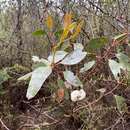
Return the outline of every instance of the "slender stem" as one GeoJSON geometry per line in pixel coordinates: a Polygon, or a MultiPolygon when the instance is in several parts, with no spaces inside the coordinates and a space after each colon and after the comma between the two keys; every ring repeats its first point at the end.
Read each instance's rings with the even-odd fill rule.
{"type": "Polygon", "coordinates": [[[6,130],[10,130],[4,123],[1,118],[0,121],[0,122],[2,125],[6,130]]]}

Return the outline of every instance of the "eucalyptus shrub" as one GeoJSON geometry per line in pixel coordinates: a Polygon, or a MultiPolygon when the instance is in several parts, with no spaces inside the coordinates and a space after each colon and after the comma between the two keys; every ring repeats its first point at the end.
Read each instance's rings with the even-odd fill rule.
{"type": "MultiPolygon", "coordinates": [[[[70,41],[71,40],[73,41],[77,37],[81,30],[82,25],[83,27],[83,22],[82,20],[78,22],[72,22],[72,17],[71,13],[66,13],[64,17],[63,27],[62,30],[63,30],[62,33],[59,38],[59,41],[53,45],[52,49],[49,56],[45,59],[44,58],[40,58],[37,56],[32,56],[32,59],[34,63],[35,66],[35,63],[37,67],[31,72],[19,78],[18,80],[25,80],[31,77],[27,91],[26,97],[29,99],[32,99],[38,92],[41,88],[46,79],[51,75],[55,67],[61,64],[61,65],[66,66],[72,66],[78,64],[86,57],[87,53],[84,49],[83,45],[80,43],[71,43],[67,44],[66,48],[71,48],[71,51],[65,51],[65,49],[62,49],[61,46],[63,46],[65,43],[70,41]]],[[[81,90],[78,89],[71,93],[71,99],[72,101],[76,101],[84,99],[86,95],[85,91],[83,89],[83,85],[80,79],[79,79],[77,75],[75,75],[72,71],[65,69],[67,70],[63,71],[64,79],[68,84],[73,86],[75,87],[79,87],[80,89],[81,90]]],[[[52,30],[54,26],[54,22],[52,17],[53,16],[49,15],[46,20],[46,24],[49,31],[48,33],[42,30],[38,30],[33,33],[33,35],[42,35],[46,34],[49,35],[53,35],[53,31],[52,30]]],[[[84,73],[83,72],[88,70],[89,69],[94,65],[95,61],[89,61],[91,62],[85,64],[83,68],[80,69],[80,73],[84,73]]]]}

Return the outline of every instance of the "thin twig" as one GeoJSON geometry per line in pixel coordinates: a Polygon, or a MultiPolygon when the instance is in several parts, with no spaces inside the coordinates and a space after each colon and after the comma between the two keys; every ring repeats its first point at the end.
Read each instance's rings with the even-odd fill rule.
{"type": "Polygon", "coordinates": [[[2,125],[6,130],[10,130],[4,123],[1,118],[0,121],[0,122],[2,125]]]}

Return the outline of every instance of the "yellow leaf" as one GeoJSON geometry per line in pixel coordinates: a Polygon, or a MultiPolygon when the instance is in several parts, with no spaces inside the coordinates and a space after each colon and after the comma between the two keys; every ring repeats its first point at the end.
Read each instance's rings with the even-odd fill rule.
{"type": "Polygon", "coordinates": [[[67,27],[69,31],[73,31],[73,30],[76,26],[77,25],[76,22],[74,22],[67,27]]]}
{"type": "Polygon", "coordinates": [[[61,36],[60,41],[61,42],[63,42],[67,37],[69,32],[73,30],[76,26],[76,22],[73,22],[73,23],[68,26],[69,27],[64,28],[64,30],[61,36]]]}
{"type": "Polygon", "coordinates": [[[64,28],[67,28],[72,22],[72,14],[70,13],[66,13],[64,17],[64,28]]]}
{"type": "Polygon", "coordinates": [[[79,35],[80,31],[81,33],[81,27],[82,29],[83,23],[85,21],[81,21],[77,26],[75,30],[75,32],[72,37],[73,38],[74,38],[79,35]]]}
{"type": "Polygon", "coordinates": [[[53,20],[51,15],[49,15],[46,20],[47,27],[51,30],[53,27],[53,20]]]}

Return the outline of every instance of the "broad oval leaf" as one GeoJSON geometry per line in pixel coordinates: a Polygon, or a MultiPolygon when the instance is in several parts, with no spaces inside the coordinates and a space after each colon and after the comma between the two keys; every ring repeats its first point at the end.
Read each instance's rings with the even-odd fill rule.
{"type": "Polygon", "coordinates": [[[33,98],[38,92],[42,86],[45,81],[52,72],[52,68],[49,66],[45,67],[40,67],[36,69],[32,72],[32,76],[29,84],[29,88],[28,86],[26,97],[29,99],[33,98]]]}
{"type": "Polygon", "coordinates": [[[65,80],[70,84],[76,87],[80,86],[83,87],[83,85],[79,78],[76,76],[75,76],[73,72],[69,71],[65,71],[63,72],[65,80]]]}
{"type": "Polygon", "coordinates": [[[56,63],[60,61],[69,53],[65,52],[65,51],[56,51],[55,55],[54,54],[52,54],[48,57],[48,61],[51,63],[53,62],[56,63]],[[54,57],[53,56],[54,56],[54,57]],[[53,59],[54,58],[54,59],[53,59]],[[53,61],[54,60],[54,61],[53,61]]]}
{"type": "Polygon", "coordinates": [[[85,58],[87,54],[87,52],[83,52],[82,50],[75,50],[68,55],[62,60],[61,64],[68,65],[73,65],[77,64],[85,58]]]}
{"type": "Polygon", "coordinates": [[[116,56],[119,60],[119,62],[122,66],[125,71],[125,69],[129,71],[130,71],[130,58],[126,55],[122,53],[118,53],[117,55],[116,53],[116,56]]]}
{"type": "Polygon", "coordinates": [[[80,69],[80,73],[82,73],[92,68],[95,63],[95,61],[91,61],[89,62],[84,64],[84,67],[80,69]]]}
{"type": "Polygon", "coordinates": [[[95,53],[95,51],[97,51],[101,49],[102,47],[108,43],[108,38],[104,37],[99,37],[101,38],[95,38],[90,40],[85,48],[86,51],[87,49],[87,52],[91,52],[95,53]]]}

